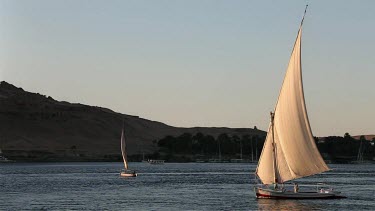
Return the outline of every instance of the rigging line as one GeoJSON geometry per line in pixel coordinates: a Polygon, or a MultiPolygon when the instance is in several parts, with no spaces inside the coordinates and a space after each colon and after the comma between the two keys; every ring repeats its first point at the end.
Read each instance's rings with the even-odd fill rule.
{"type": "Polygon", "coordinates": [[[307,3],[306,5],[303,17],[301,22],[301,26],[302,26],[306,13],[308,5],[307,3]]]}

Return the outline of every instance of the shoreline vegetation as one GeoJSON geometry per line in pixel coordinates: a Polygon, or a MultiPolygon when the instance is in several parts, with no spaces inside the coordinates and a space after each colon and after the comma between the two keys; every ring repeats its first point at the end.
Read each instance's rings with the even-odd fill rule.
{"type": "MultiPolygon", "coordinates": [[[[158,152],[153,155],[152,159],[162,159],[168,162],[217,162],[246,163],[257,162],[260,156],[263,146],[265,140],[265,136],[253,136],[245,135],[241,137],[235,135],[231,136],[225,134],[221,134],[215,139],[214,137],[200,133],[194,135],[186,133],[176,137],[168,136],[159,140],[157,144],[159,148],[158,152]]],[[[332,136],[320,138],[314,137],[317,146],[324,160],[328,163],[375,163],[375,137],[368,141],[364,136],[360,136],[358,140],[352,137],[349,133],[345,133],[343,137],[337,136],[332,136]]]]}
{"type": "MultiPolygon", "coordinates": [[[[179,136],[167,136],[159,140],[153,142],[157,147],[158,150],[153,153],[142,154],[144,153],[133,154],[128,156],[130,162],[137,162],[146,161],[150,159],[159,160],[164,160],[171,163],[185,163],[189,162],[206,163],[257,163],[265,140],[265,136],[257,136],[243,135],[242,137],[235,135],[231,136],[225,133],[221,134],[216,138],[214,136],[197,133],[193,135],[189,133],[185,133],[179,136]]],[[[315,138],[317,146],[324,159],[328,163],[352,164],[371,163],[375,163],[375,138],[366,141],[365,136],[361,136],[358,141],[347,133],[343,137],[337,136],[332,136],[321,138],[315,138]]],[[[56,156],[52,153],[38,152],[30,152],[38,155],[19,158],[9,157],[19,162],[122,162],[121,152],[117,154],[91,155],[79,154],[73,146],[68,153],[61,156],[56,156]]],[[[6,155],[6,149],[4,154],[6,155]]]]}

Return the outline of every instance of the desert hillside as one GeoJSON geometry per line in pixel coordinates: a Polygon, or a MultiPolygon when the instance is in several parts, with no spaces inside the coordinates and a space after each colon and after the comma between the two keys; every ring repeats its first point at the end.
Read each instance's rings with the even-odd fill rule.
{"type": "Polygon", "coordinates": [[[156,151],[156,144],[152,142],[168,135],[176,136],[185,133],[193,134],[200,132],[210,135],[217,136],[222,133],[226,133],[230,135],[252,135],[264,136],[265,132],[260,130],[247,128],[208,128],[204,127],[186,128],[173,127],[159,122],[149,120],[134,116],[118,113],[106,108],[54,100],[52,97],[48,97],[41,94],[29,92],[3,81],[0,85],[0,148],[7,157],[23,160],[43,160],[51,157],[62,159],[76,157],[94,160],[120,154],[119,140],[123,119],[125,126],[128,154],[150,154],[156,151]]]}

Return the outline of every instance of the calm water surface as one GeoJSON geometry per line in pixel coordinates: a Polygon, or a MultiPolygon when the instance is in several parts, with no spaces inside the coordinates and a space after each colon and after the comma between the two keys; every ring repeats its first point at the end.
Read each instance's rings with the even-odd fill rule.
{"type": "Polygon", "coordinates": [[[375,165],[329,165],[334,171],[299,180],[300,183],[308,183],[325,182],[330,184],[347,196],[347,199],[333,200],[281,200],[255,199],[253,189],[255,164],[183,163],[185,164],[169,163],[162,165],[151,165],[147,163],[130,163],[130,167],[137,170],[139,174],[137,178],[119,178],[119,171],[122,167],[122,163],[14,163],[10,164],[0,164],[0,210],[375,210],[375,165]]]}

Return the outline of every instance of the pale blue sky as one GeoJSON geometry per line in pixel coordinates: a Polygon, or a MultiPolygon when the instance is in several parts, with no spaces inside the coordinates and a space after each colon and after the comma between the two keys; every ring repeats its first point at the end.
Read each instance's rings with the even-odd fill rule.
{"type": "MultiPolygon", "coordinates": [[[[287,1],[269,1],[169,0],[100,1],[88,0],[52,1],[46,0],[20,1],[16,0],[6,1],[0,0],[0,78],[30,91],[50,95],[56,99],[106,107],[122,113],[130,114],[176,126],[186,127],[201,126],[251,127],[255,125],[264,130],[268,128],[269,114],[275,104],[306,2],[301,0],[287,1]]],[[[375,134],[375,128],[375,55],[375,1],[309,0],[309,8],[306,16],[302,40],[302,57],[305,94],[309,116],[313,132],[316,136],[352,134],[375,134]]]]}

